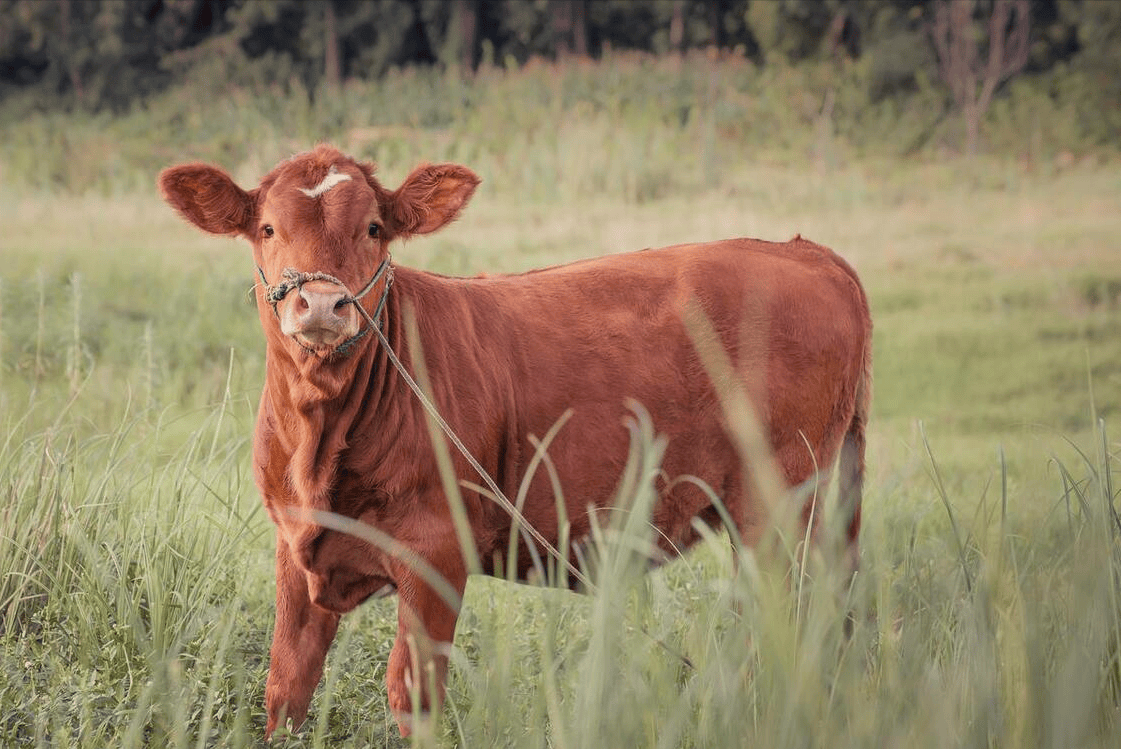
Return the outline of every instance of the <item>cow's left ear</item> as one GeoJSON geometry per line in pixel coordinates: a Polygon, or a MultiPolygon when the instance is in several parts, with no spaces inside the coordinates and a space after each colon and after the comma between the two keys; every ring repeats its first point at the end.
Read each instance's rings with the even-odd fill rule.
{"type": "Polygon", "coordinates": [[[392,222],[392,233],[400,237],[433,232],[455,219],[471,197],[480,181],[478,176],[465,167],[454,164],[420,165],[408,176],[399,188],[388,195],[384,213],[392,222]]]}
{"type": "Polygon", "coordinates": [[[239,234],[251,239],[255,233],[254,228],[256,202],[254,192],[246,192],[236,185],[226,172],[213,166],[195,163],[166,168],[159,176],[158,182],[163,198],[185,218],[203,230],[216,234],[239,234]]]}

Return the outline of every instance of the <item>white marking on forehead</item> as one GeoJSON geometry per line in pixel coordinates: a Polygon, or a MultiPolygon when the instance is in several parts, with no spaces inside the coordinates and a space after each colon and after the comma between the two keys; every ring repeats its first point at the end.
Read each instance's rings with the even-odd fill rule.
{"type": "Polygon", "coordinates": [[[337,169],[336,165],[332,165],[323,180],[316,186],[312,188],[297,188],[301,192],[310,198],[317,198],[325,193],[341,182],[349,181],[352,179],[350,175],[345,173],[340,173],[337,169]]]}

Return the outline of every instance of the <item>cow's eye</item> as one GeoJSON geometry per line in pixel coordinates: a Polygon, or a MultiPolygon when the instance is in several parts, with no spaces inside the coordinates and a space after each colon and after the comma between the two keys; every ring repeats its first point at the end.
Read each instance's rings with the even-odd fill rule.
{"type": "Polygon", "coordinates": [[[380,231],[380,227],[376,223],[370,222],[368,229],[368,236],[372,238],[378,238],[380,231]]]}
{"type": "Polygon", "coordinates": [[[261,231],[262,236],[266,238],[271,238],[274,234],[274,229],[272,225],[267,224],[262,226],[261,231]]]}

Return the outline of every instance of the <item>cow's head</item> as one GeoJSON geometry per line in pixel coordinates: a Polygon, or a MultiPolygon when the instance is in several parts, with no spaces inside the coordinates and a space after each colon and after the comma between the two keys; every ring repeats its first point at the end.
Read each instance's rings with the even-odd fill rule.
{"type": "Polygon", "coordinates": [[[378,272],[389,259],[388,246],[391,240],[435,231],[455,218],[471,196],[480,179],[468,169],[454,164],[424,165],[414,170],[396,191],[386,190],[374,177],[374,165],[355,161],[325,144],[281,163],[252,190],[242,190],[223,169],[198,163],[170,167],[160,174],[159,185],[165,199],[184,217],[208,233],[243,236],[251,242],[259,275],[258,304],[269,339],[289,349],[293,357],[308,356],[327,358],[349,346],[362,331],[365,319],[351,302],[369,285],[368,293],[358,300],[372,317],[380,312],[378,305],[388,291],[391,274],[378,272]]]}

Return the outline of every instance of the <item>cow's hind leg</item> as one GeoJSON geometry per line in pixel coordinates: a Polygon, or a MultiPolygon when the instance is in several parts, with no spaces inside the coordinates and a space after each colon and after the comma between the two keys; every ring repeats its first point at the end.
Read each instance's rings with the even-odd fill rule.
{"type": "Polygon", "coordinates": [[[298,728],[305,719],[313,693],[322,675],[326,655],[337,631],[340,615],[315,606],[310,599],[305,575],[292,560],[288,543],[278,535],[276,561],[277,604],[276,617],[266,690],[267,725],[266,736],[270,736],[282,721],[290,722],[293,729],[298,728]]]}

